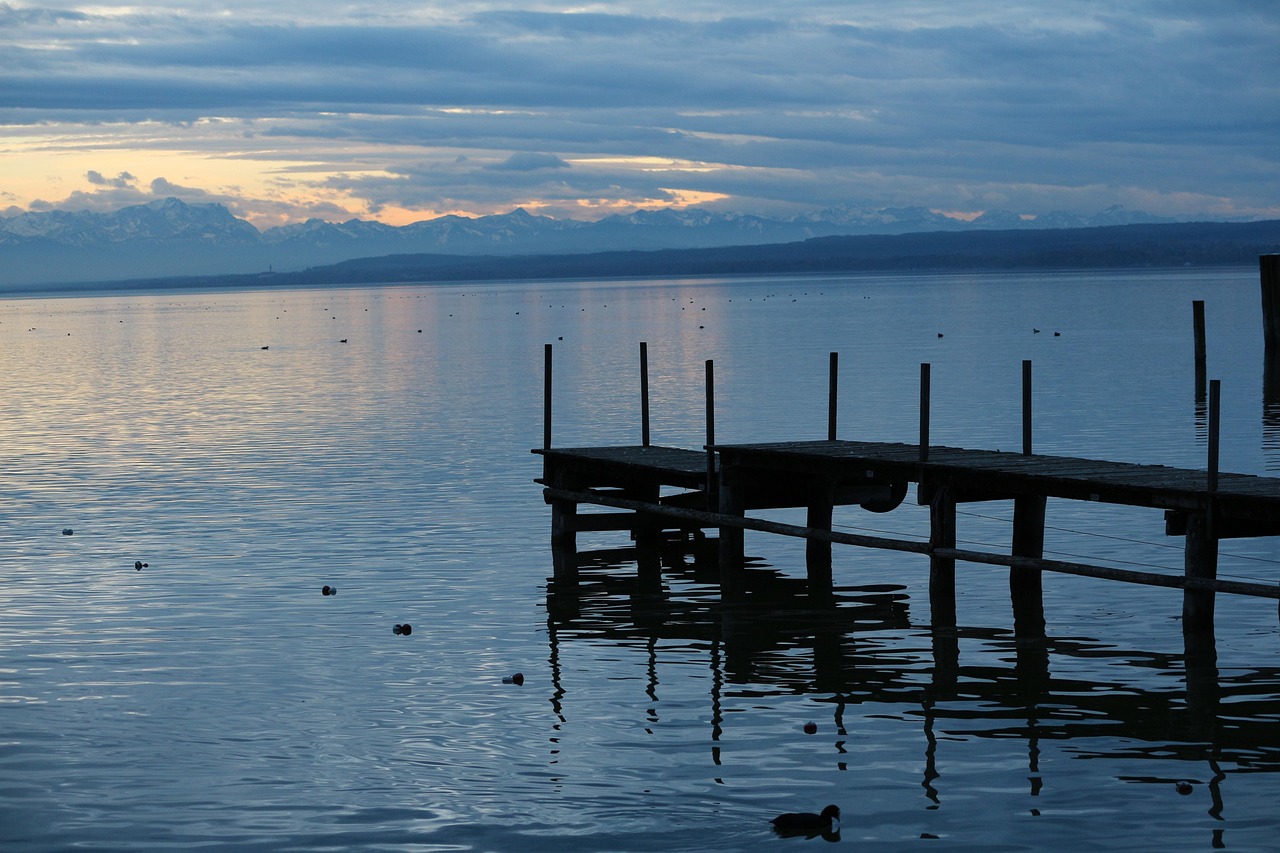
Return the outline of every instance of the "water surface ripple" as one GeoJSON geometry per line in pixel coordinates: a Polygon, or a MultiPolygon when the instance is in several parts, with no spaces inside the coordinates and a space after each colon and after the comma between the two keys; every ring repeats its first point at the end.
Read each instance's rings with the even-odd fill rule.
{"type": "MultiPolygon", "coordinates": [[[[576,591],[553,583],[548,510],[538,489],[543,343],[555,343],[555,443],[639,443],[637,343],[648,342],[655,442],[702,446],[704,360],[715,359],[718,440],[776,440],[825,436],[828,352],[840,351],[842,437],[914,442],[920,362],[932,364],[934,442],[968,447],[1018,447],[1021,359],[1035,364],[1035,447],[1044,452],[1203,468],[1207,423],[1193,396],[1191,300],[1207,301],[1210,376],[1223,380],[1223,469],[1256,474],[1280,472],[1280,425],[1263,396],[1257,271],[721,279],[700,281],[529,283],[81,296],[0,303],[0,847],[4,850],[461,850],[636,851],[773,849],[772,814],[842,805],[841,843],[877,850],[1276,850],[1274,805],[1280,795],[1280,673],[1275,602],[1219,596],[1216,645],[1183,645],[1178,592],[1063,576],[1045,577],[1046,638],[1015,638],[1004,572],[962,565],[956,630],[930,626],[927,561],[908,555],[835,550],[839,608],[815,613],[793,594],[804,573],[804,544],[748,534],[754,576],[778,602],[768,611],[721,609],[713,556],[672,551],[659,594],[640,588],[626,534],[580,533],[584,565],[576,591]]],[[[1049,556],[1181,572],[1181,539],[1165,538],[1159,512],[1049,503],[1049,556]]],[[[1276,583],[1280,558],[1272,539],[1224,540],[1219,574],[1276,583]]],[[[1007,548],[1012,508],[999,502],[961,507],[961,544],[1007,548]]],[[[910,502],[886,516],[839,509],[839,528],[927,537],[928,512],[910,502]]]]}

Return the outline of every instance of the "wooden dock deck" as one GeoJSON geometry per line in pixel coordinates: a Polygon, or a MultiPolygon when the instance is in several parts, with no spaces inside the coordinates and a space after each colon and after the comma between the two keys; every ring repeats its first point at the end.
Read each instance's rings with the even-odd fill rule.
{"type": "Polygon", "coordinates": [[[1060,456],[932,446],[887,442],[822,440],[715,445],[703,450],[648,446],[535,449],[543,457],[545,497],[552,506],[553,548],[573,550],[577,530],[629,529],[640,545],[652,544],[663,530],[719,529],[721,593],[728,602],[742,596],[743,532],[746,528],[808,539],[806,566],[811,596],[818,600],[831,595],[831,544],[835,543],[913,552],[930,557],[930,595],[936,617],[954,620],[954,567],[956,560],[1009,566],[1016,616],[1042,622],[1040,572],[1055,571],[1184,589],[1184,620],[1211,625],[1214,592],[1232,592],[1280,599],[1280,586],[1220,580],[1216,578],[1217,542],[1228,537],[1280,535],[1280,479],[1200,470],[1060,456]],[[1176,576],[1043,559],[1044,515],[1047,498],[1163,509],[1166,534],[1186,536],[1185,574],[1176,576]],[[931,520],[929,541],[864,536],[832,530],[832,508],[855,504],[873,512],[888,512],[900,505],[913,484],[917,487],[917,503],[930,505],[931,520]],[[1012,499],[1015,513],[1013,540],[1009,554],[956,549],[956,506],[961,503],[1012,499]],[[804,506],[808,512],[806,525],[790,525],[747,516],[752,509],[804,506]],[[577,514],[579,504],[596,504],[622,512],[577,514]]]}

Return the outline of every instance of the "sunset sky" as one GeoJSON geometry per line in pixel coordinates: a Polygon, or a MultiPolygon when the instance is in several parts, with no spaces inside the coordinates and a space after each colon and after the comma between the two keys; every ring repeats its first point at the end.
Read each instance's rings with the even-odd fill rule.
{"type": "Polygon", "coordinates": [[[0,214],[57,208],[107,210],[164,197],[219,202],[263,228],[311,217],[335,220],[357,217],[401,224],[449,213],[481,215],[523,207],[537,214],[586,219],[643,208],[695,204],[772,216],[844,204],[861,208],[921,206],[965,217],[994,208],[1030,215],[1056,210],[1090,213],[1115,205],[1168,217],[1280,218],[1280,7],[1272,0],[1011,0],[831,0],[641,0],[613,3],[173,0],[127,4],[0,2],[0,214]]]}

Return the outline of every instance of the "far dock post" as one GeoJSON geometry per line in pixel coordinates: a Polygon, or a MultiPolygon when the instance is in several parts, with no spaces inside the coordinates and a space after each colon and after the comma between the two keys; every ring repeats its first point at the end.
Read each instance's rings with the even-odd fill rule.
{"type": "Polygon", "coordinates": [[[1195,352],[1195,399],[1197,403],[1203,403],[1206,397],[1207,377],[1207,366],[1205,320],[1205,304],[1203,300],[1193,300],[1193,309],[1194,340],[1195,352]]]}
{"type": "Polygon", "coordinates": [[[1183,596],[1183,627],[1185,632],[1212,632],[1214,624],[1215,590],[1213,586],[1191,586],[1194,581],[1207,581],[1210,585],[1216,580],[1218,552],[1213,510],[1218,486],[1219,429],[1221,388],[1219,379],[1209,382],[1209,440],[1205,498],[1201,509],[1187,513],[1184,558],[1184,573],[1187,584],[1183,596]]]}
{"type": "Polygon", "coordinates": [[[1280,385],[1280,254],[1260,255],[1260,268],[1263,324],[1264,330],[1264,389],[1273,393],[1280,385]]]}
{"type": "MultiPolygon", "coordinates": [[[[1014,566],[1010,568],[1010,588],[1014,613],[1015,635],[1043,637],[1045,629],[1042,588],[1042,572],[1038,569],[1014,566]]],[[[1024,494],[1014,498],[1014,510],[1012,556],[1043,558],[1046,505],[1045,495],[1024,494]]],[[[1032,362],[1024,359],[1022,366],[1022,454],[1032,455],[1032,362]]]]}
{"type": "Polygon", "coordinates": [[[831,352],[829,358],[829,400],[828,423],[828,440],[835,441],[837,436],[838,382],[838,352],[831,352]]]}
{"type": "MultiPolygon", "coordinates": [[[[931,363],[920,363],[920,386],[919,501],[930,505],[930,549],[954,549],[956,545],[956,518],[957,502],[955,493],[950,485],[928,482],[925,469],[929,461],[931,363]]],[[[955,577],[955,559],[931,554],[929,583],[931,616],[932,625],[954,627],[956,622],[955,577]]]]}
{"type": "Polygon", "coordinates": [[[646,447],[650,446],[650,422],[647,342],[640,342],[640,371],[641,393],[642,439],[642,446],[646,447]]]}

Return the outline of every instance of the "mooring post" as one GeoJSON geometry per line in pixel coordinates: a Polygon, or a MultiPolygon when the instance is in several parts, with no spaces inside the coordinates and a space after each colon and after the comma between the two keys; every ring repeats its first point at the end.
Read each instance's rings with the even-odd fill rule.
{"type": "MultiPolygon", "coordinates": [[[[557,555],[554,562],[557,579],[571,583],[577,581],[576,539],[578,506],[576,501],[555,498],[549,500],[551,507],[551,544],[553,555],[557,555]]],[[[579,479],[562,468],[544,460],[544,480],[548,486],[557,489],[575,491],[583,485],[579,479]]]]}
{"type": "Polygon", "coordinates": [[[828,422],[828,441],[835,441],[837,436],[838,370],[838,352],[831,352],[829,358],[829,399],[828,422]]]}
{"type": "Polygon", "coordinates": [[[640,370],[641,392],[642,440],[642,446],[646,447],[650,446],[650,421],[647,352],[647,342],[640,342],[640,370]]]}
{"type": "Polygon", "coordinates": [[[1275,391],[1280,385],[1280,254],[1260,255],[1260,269],[1264,339],[1264,390],[1275,391]]]}
{"type": "MultiPolygon", "coordinates": [[[[636,511],[632,535],[636,545],[638,578],[638,589],[644,593],[653,593],[661,591],[662,524],[660,517],[636,511]]],[[[660,500],[660,487],[655,485],[635,487],[628,496],[652,504],[657,504],[660,500]]]]}
{"type": "MultiPolygon", "coordinates": [[[[1213,512],[1218,481],[1219,430],[1221,389],[1219,379],[1209,382],[1209,441],[1205,499],[1202,509],[1188,513],[1184,555],[1184,574],[1187,579],[1216,579],[1218,551],[1213,512]]],[[[1184,588],[1183,605],[1183,631],[1212,631],[1214,624],[1215,591],[1208,589],[1188,588],[1184,588]]]]}
{"type": "MultiPolygon", "coordinates": [[[[745,596],[745,577],[744,530],[739,527],[719,527],[719,565],[722,602],[740,602],[745,596]]],[[[745,515],[745,502],[743,477],[735,465],[722,465],[719,472],[718,496],[716,506],[721,514],[740,516],[745,515]]]]}
{"type": "Polygon", "coordinates": [[[920,411],[919,416],[920,420],[919,429],[919,460],[922,466],[928,462],[930,423],[930,363],[920,363],[920,411]]]}
{"type": "MultiPolygon", "coordinates": [[[[1188,512],[1184,558],[1184,571],[1187,578],[1216,578],[1217,560],[1217,542],[1212,530],[1211,497],[1202,511],[1188,512]]],[[[1183,597],[1183,629],[1189,632],[1212,631],[1214,626],[1215,591],[1211,590],[1186,588],[1183,597]]]]}
{"type": "MultiPolygon", "coordinates": [[[[832,545],[830,541],[813,538],[806,538],[806,563],[808,590],[811,600],[828,601],[833,598],[832,545]]],[[[827,531],[832,530],[834,499],[834,481],[820,481],[810,485],[806,523],[809,528],[827,531]]]]}
{"type": "Polygon", "coordinates": [[[1204,402],[1206,393],[1207,369],[1207,354],[1205,324],[1205,304],[1203,300],[1193,300],[1193,309],[1194,340],[1195,354],[1195,396],[1196,402],[1204,402]]]}
{"type": "Polygon", "coordinates": [[[1208,451],[1207,466],[1207,489],[1211,494],[1216,491],[1218,485],[1219,471],[1220,413],[1221,389],[1221,380],[1214,379],[1210,382],[1209,395],[1208,451]]]}
{"type": "Polygon", "coordinates": [[[930,504],[932,495],[931,487],[926,478],[926,467],[929,455],[930,405],[930,363],[921,363],[920,368],[919,431],[919,474],[917,480],[917,505],[930,504]]]}
{"type": "MultiPolygon", "coordinates": [[[[930,554],[930,595],[931,621],[934,626],[956,626],[955,576],[955,560],[930,554]]],[[[934,490],[930,506],[930,549],[945,548],[956,548],[956,499],[949,485],[941,485],[934,490]]]]}
{"type": "Polygon", "coordinates": [[[716,473],[716,456],[714,448],[715,440],[714,385],[714,375],[713,360],[707,359],[705,363],[706,409],[706,463],[707,467],[706,486],[710,505],[714,505],[714,499],[718,485],[718,481],[716,473]]]}
{"type": "Polygon", "coordinates": [[[548,343],[544,345],[544,407],[543,430],[543,449],[551,449],[552,399],[552,344],[548,343]]]}
{"type": "Polygon", "coordinates": [[[1022,360],[1022,453],[1027,456],[1032,454],[1033,433],[1032,400],[1032,360],[1022,360]]]}
{"type": "MultiPolygon", "coordinates": [[[[1011,567],[1009,576],[1011,597],[1014,613],[1015,637],[1043,637],[1045,629],[1041,570],[1022,567],[1011,567]]],[[[1011,551],[1014,556],[1043,558],[1046,500],[1044,495],[1022,495],[1014,498],[1013,538],[1011,551]]],[[[1025,359],[1022,363],[1022,425],[1023,455],[1032,455],[1032,362],[1025,359]]]]}

